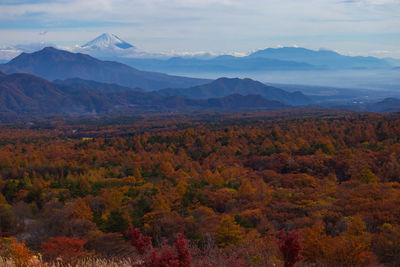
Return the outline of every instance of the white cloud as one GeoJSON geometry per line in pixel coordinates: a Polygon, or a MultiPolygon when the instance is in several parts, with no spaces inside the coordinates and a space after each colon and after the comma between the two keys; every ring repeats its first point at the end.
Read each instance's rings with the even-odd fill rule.
{"type": "Polygon", "coordinates": [[[55,42],[64,45],[82,44],[103,32],[113,32],[140,48],[155,52],[176,50],[191,52],[205,50],[217,53],[238,51],[245,53],[256,47],[275,47],[279,44],[289,45],[294,43],[312,48],[327,47],[333,49],[360,51],[366,53],[372,50],[394,50],[400,39],[393,36],[400,33],[400,0],[245,0],[83,0],[40,2],[36,4],[25,4],[0,6],[0,21],[18,21],[32,19],[38,19],[45,26],[38,28],[24,28],[12,29],[0,28],[0,43],[17,43],[32,40],[41,41],[38,32],[49,30],[43,38],[47,41],[55,42]],[[70,27],[72,22],[82,23],[82,27],[70,27]],[[68,26],[62,25],[68,20],[68,26]],[[100,26],[94,28],[97,21],[100,26]],[[111,23],[122,23],[115,26],[111,23]],[[86,22],[91,22],[88,27],[86,22]]]}
{"type": "Polygon", "coordinates": [[[10,48],[8,49],[0,49],[0,60],[10,60],[15,57],[19,55],[22,51],[10,48]]]}

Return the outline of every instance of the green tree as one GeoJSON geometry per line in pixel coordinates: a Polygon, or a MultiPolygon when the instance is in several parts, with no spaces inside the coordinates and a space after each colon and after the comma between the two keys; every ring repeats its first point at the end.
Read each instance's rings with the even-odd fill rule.
{"type": "Polygon", "coordinates": [[[1,204],[0,207],[0,232],[8,232],[13,228],[15,219],[14,216],[13,212],[10,205],[6,204],[1,204]]]}
{"type": "Polygon", "coordinates": [[[377,178],[373,172],[367,167],[365,167],[361,172],[360,181],[363,183],[369,183],[376,184],[377,182],[377,178]]]}
{"type": "Polygon", "coordinates": [[[128,229],[129,224],[127,220],[126,220],[121,212],[117,210],[112,210],[107,218],[106,222],[105,223],[105,231],[108,232],[122,232],[128,229]]]}

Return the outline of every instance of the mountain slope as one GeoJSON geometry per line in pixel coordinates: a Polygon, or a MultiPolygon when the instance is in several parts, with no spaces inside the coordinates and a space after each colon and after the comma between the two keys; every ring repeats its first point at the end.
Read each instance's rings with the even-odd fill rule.
{"type": "Polygon", "coordinates": [[[244,96],[249,95],[259,95],[270,101],[277,101],[291,105],[306,105],[312,102],[309,98],[300,92],[295,92],[291,93],[278,88],[266,85],[260,82],[249,79],[240,79],[220,78],[210,83],[185,89],[164,89],[154,92],[154,94],[165,96],[177,96],[198,99],[203,99],[224,97],[233,94],[239,94],[244,96]]]}
{"type": "Polygon", "coordinates": [[[73,78],[78,78],[107,83],[114,83],[133,88],[138,87],[147,90],[154,90],[171,87],[176,87],[183,88],[203,84],[208,80],[166,75],[167,74],[141,71],[118,62],[106,61],[102,61],[85,54],[69,52],[48,47],[33,53],[23,53],[7,63],[0,65],[0,71],[7,73],[29,73],[49,80],[73,78]]]}
{"type": "Polygon", "coordinates": [[[131,90],[138,91],[144,91],[140,88],[133,88],[122,86],[117,84],[103,83],[90,80],[86,80],[78,78],[69,78],[71,79],[60,80],[56,80],[53,82],[62,85],[79,88],[80,87],[89,87],[95,89],[107,91],[127,91],[131,90]]]}
{"type": "Polygon", "coordinates": [[[30,113],[80,113],[103,112],[109,109],[111,106],[106,99],[102,98],[98,91],[88,88],[80,90],[55,84],[38,77],[27,74],[13,74],[0,77],[0,112],[7,113],[15,113],[19,114],[30,113]]]}

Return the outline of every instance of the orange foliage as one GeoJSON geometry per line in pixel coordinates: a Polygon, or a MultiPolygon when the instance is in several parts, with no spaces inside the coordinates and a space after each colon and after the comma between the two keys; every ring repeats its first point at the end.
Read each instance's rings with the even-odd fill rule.
{"type": "MultiPolygon", "coordinates": [[[[114,229],[124,229],[130,224],[152,237],[156,247],[166,237],[171,242],[180,231],[202,250],[208,248],[215,254],[220,251],[216,245],[230,247],[223,253],[236,260],[241,257],[248,265],[274,262],[280,254],[273,240],[278,229],[300,230],[304,247],[303,260],[318,264],[349,266],[365,265],[376,259],[385,264],[398,264],[397,249],[400,220],[400,116],[396,114],[385,115],[313,112],[302,114],[284,113],[209,114],[185,116],[144,117],[125,124],[117,121],[90,120],[85,122],[79,120],[38,122],[34,127],[20,124],[0,125],[0,230],[12,235],[27,236],[26,243],[36,249],[50,237],[66,236],[89,240],[99,233],[114,229]],[[226,224],[239,229],[233,242],[223,241],[223,233],[229,236],[221,225],[222,218],[230,218],[226,224]],[[269,247],[261,258],[256,255],[259,251],[249,242],[251,236],[260,247],[269,247]],[[247,249],[254,254],[246,254],[247,249]]],[[[65,245],[70,247],[70,253],[82,254],[81,241],[64,239],[63,243],[55,239],[43,244],[55,258],[65,245]]]]}

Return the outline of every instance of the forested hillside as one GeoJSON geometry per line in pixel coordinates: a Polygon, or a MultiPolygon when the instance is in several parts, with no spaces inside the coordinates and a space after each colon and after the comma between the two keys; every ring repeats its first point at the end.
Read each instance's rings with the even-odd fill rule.
{"type": "Polygon", "coordinates": [[[387,115],[312,112],[299,115],[276,113],[253,113],[230,115],[185,116],[150,118],[145,117],[125,118],[123,122],[108,120],[35,122],[28,125],[0,124],[0,233],[0,257],[39,266],[33,255],[40,253],[43,262],[51,262],[57,259],[74,264],[83,258],[131,261],[132,266],[295,266],[355,266],[400,265],[400,116],[396,114],[387,115]]]}

